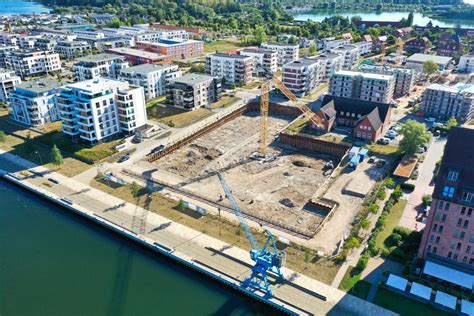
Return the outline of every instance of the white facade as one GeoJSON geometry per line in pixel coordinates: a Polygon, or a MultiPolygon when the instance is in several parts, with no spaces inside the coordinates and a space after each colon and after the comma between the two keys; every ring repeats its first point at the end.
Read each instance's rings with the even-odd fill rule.
{"type": "Polygon", "coordinates": [[[11,33],[5,32],[0,32],[0,45],[7,46],[18,46],[18,38],[21,36],[18,34],[11,33]]]}
{"type": "Polygon", "coordinates": [[[459,61],[458,68],[459,72],[463,72],[470,73],[474,72],[474,54],[467,54],[462,56],[461,56],[459,61]]]}
{"type": "Polygon", "coordinates": [[[332,51],[330,52],[341,55],[344,59],[343,69],[349,70],[353,68],[356,64],[358,60],[360,57],[360,53],[359,48],[355,45],[345,45],[330,50],[332,51]]]}
{"type": "Polygon", "coordinates": [[[372,52],[373,43],[371,42],[361,41],[363,42],[359,42],[352,44],[358,47],[360,55],[366,55],[372,52]]]}
{"type": "Polygon", "coordinates": [[[261,44],[261,48],[268,49],[277,52],[278,56],[278,67],[281,67],[286,64],[296,60],[299,58],[299,45],[297,44],[272,43],[270,43],[266,42],[268,43],[263,43],[261,44]]]}
{"type": "Polygon", "coordinates": [[[143,87],[146,99],[148,100],[153,99],[166,94],[166,87],[171,80],[181,77],[182,73],[179,69],[178,65],[165,65],[144,64],[135,66],[121,70],[118,79],[126,81],[133,85],[143,87]]]}
{"type": "Polygon", "coordinates": [[[11,51],[8,57],[7,66],[12,69],[15,70],[16,74],[24,78],[30,76],[36,76],[61,70],[61,63],[60,59],[59,54],[48,51],[11,51]]]}
{"type": "Polygon", "coordinates": [[[75,81],[83,81],[103,77],[115,79],[117,76],[121,69],[128,68],[128,62],[125,61],[125,57],[119,55],[109,54],[103,53],[105,54],[92,55],[84,57],[78,59],[77,63],[74,64],[73,68],[75,81]]]}
{"type": "Polygon", "coordinates": [[[432,84],[427,87],[423,95],[423,100],[421,106],[421,111],[428,115],[447,119],[453,117],[457,118],[459,120],[463,121],[472,119],[474,116],[474,85],[459,83],[457,85],[451,86],[439,84],[432,84]]]}
{"type": "Polygon", "coordinates": [[[9,101],[9,93],[13,90],[15,86],[17,86],[22,83],[21,82],[21,78],[15,74],[15,72],[10,70],[4,69],[0,69],[0,102],[5,102],[9,101]]]}
{"type": "Polygon", "coordinates": [[[277,71],[278,65],[278,53],[267,49],[255,48],[246,48],[239,51],[240,55],[252,57],[253,61],[253,73],[257,75],[262,68],[267,70],[273,73],[277,71]]]}
{"type": "Polygon", "coordinates": [[[90,144],[97,144],[114,138],[122,134],[131,135],[139,128],[147,124],[146,106],[143,88],[132,86],[127,82],[101,78],[98,78],[65,86],[57,98],[57,105],[61,119],[63,120],[62,130],[65,136],[69,138],[77,138],[82,142],[90,144]]]}
{"type": "Polygon", "coordinates": [[[342,68],[344,64],[344,60],[343,56],[337,54],[331,53],[323,53],[325,54],[318,55],[312,58],[320,61],[322,70],[320,73],[321,77],[320,76],[320,81],[322,81],[327,82],[333,74],[342,69],[342,68]]]}
{"type": "Polygon", "coordinates": [[[10,99],[11,115],[14,120],[23,124],[31,126],[38,126],[50,122],[57,121],[59,117],[55,104],[55,97],[61,85],[61,84],[53,80],[45,78],[40,81],[31,81],[25,82],[15,87],[15,90],[10,92],[10,99]]]}
{"type": "Polygon", "coordinates": [[[309,94],[320,82],[323,76],[324,68],[322,65],[322,61],[312,58],[304,58],[294,61],[283,66],[282,80],[286,87],[294,94],[299,97],[309,94]]]}
{"type": "Polygon", "coordinates": [[[218,53],[217,53],[206,56],[206,72],[212,76],[224,80],[228,84],[246,84],[252,80],[253,64],[253,57],[234,54],[218,53]]]}
{"type": "Polygon", "coordinates": [[[324,38],[320,40],[318,40],[317,47],[319,49],[321,49],[329,52],[330,51],[335,48],[346,45],[350,44],[350,39],[337,39],[334,37],[330,37],[328,38],[324,38]]]}
{"type": "Polygon", "coordinates": [[[84,56],[85,52],[86,51],[91,49],[91,46],[85,41],[74,41],[70,42],[66,41],[61,41],[63,42],[58,42],[56,46],[55,47],[55,51],[61,56],[65,58],[73,59],[79,57],[84,56]]]}

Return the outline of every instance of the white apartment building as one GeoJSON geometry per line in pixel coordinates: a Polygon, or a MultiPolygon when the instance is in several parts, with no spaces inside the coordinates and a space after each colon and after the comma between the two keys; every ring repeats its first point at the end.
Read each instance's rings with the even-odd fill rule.
{"type": "Polygon", "coordinates": [[[252,80],[253,64],[253,57],[235,54],[220,53],[216,53],[206,56],[206,72],[212,76],[224,80],[228,84],[247,84],[252,80]]]}
{"type": "Polygon", "coordinates": [[[278,60],[277,62],[279,68],[286,64],[296,60],[299,58],[299,44],[272,43],[266,42],[268,43],[262,43],[260,47],[262,48],[271,50],[277,52],[278,56],[278,60]]]}
{"type": "Polygon", "coordinates": [[[77,60],[73,67],[75,81],[82,81],[99,78],[100,77],[112,78],[117,78],[118,73],[123,69],[129,67],[128,62],[125,61],[125,57],[123,56],[113,54],[103,53],[104,54],[90,55],[85,57],[79,58],[77,60]]]}
{"type": "Polygon", "coordinates": [[[472,54],[467,54],[460,57],[459,63],[458,66],[458,70],[459,72],[472,73],[474,72],[474,53],[470,53],[472,54]]]}
{"type": "Polygon", "coordinates": [[[18,43],[18,38],[21,36],[18,34],[6,32],[0,32],[0,45],[5,46],[19,46],[18,43]]]}
{"type": "Polygon", "coordinates": [[[61,41],[56,44],[55,50],[61,57],[70,59],[74,59],[78,57],[84,56],[85,52],[91,49],[91,46],[85,41],[61,41]]]}
{"type": "Polygon", "coordinates": [[[38,35],[34,36],[36,35],[31,36],[29,35],[22,35],[17,38],[17,44],[20,48],[25,49],[33,49],[35,46],[36,41],[41,37],[38,35]]]}
{"type": "Polygon", "coordinates": [[[352,44],[358,47],[360,55],[366,55],[372,52],[373,45],[372,41],[363,41],[352,44]]]}
{"type": "Polygon", "coordinates": [[[320,81],[327,82],[333,74],[342,69],[344,63],[344,59],[342,55],[331,53],[325,53],[323,54],[319,55],[310,58],[318,60],[322,63],[321,64],[322,71],[320,72],[321,78],[320,76],[320,81]]]}
{"type": "Polygon", "coordinates": [[[383,103],[392,103],[395,85],[395,80],[392,75],[388,75],[369,73],[342,70],[337,72],[331,77],[329,89],[329,94],[338,97],[361,99],[367,101],[383,103]]]}
{"type": "Polygon", "coordinates": [[[307,95],[320,83],[324,70],[323,62],[317,59],[305,57],[287,64],[283,66],[282,80],[286,87],[295,95],[299,97],[307,95]]]}
{"type": "Polygon", "coordinates": [[[458,120],[465,121],[471,120],[474,116],[474,85],[472,84],[457,83],[456,85],[452,86],[437,84],[432,84],[428,86],[423,95],[423,100],[421,106],[421,111],[430,116],[447,119],[453,117],[457,118],[458,120]]]}
{"type": "Polygon", "coordinates": [[[22,83],[21,82],[21,78],[15,74],[15,72],[11,70],[4,69],[0,69],[0,102],[4,102],[4,103],[9,101],[9,93],[13,90],[15,86],[17,86],[22,83]]]}
{"type": "Polygon", "coordinates": [[[117,79],[126,81],[135,86],[139,86],[143,87],[146,99],[148,100],[153,99],[166,94],[166,88],[170,81],[171,80],[181,77],[182,73],[179,69],[178,65],[171,64],[167,65],[144,64],[122,69],[117,79]]]}
{"type": "Polygon", "coordinates": [[[23,78],[23,79],[30,76],[37,76],[61,70],[61,63],[59,54],[48,51],[38,51],[18,50],[16,51],[11,51],[7,59],[7,67],[14,70],[16,74],[23,78]]]}
{"type": "Polygon", "coordinates": [[[20,123],[31,126],[38,126],[50,122],[59,120],[59,116],[55,104],[55,97],[59,90],[61,85],[60,83],[48,78],[43,78],[40,80],[28,81],[16,86],[14,90],[9,93],[10,97],[10,101],[11,115],[14,120],[20,123]]]}
{"type": "Polygon", "coordinates": [[[19,49],[15,46],[0,46],[0,68],[7,68],[8,65],[10,53],[11,52],[19,49]]]}
{"type": "Polygon", "coordinates": [[[221,84],[219,79],[211,76],[192,73],[190,73],[179,78],[170,81],[170,83],[167,89],[167,99],[172,102],[174,106],[185,110],[192,111],[198,108],[207,106],[211,103],[219,100],[221,92],[221,84]]]}
{"type": "Polygon", "coordinates": [[[353,68],[356,64],[357,62],[360,57],[360,53],[359,48],[355,45],[345,45],[335,48],[331,49],[331,52],[337,54],[341,55],[344,59],[343,69],[349,70],[353,68]]]}
{"type": "Polygon", "coordinates": [[[371,73],[375,73],[386,74],[394,76],[395,80],[394,97],[397,98],[408,95],[413,88],[417,76],[415,70],[397,67],[391,67],[385,66],[382,70],[380,66],[370,65],[361,65],[358,70],[364,72],[371,73]]]}
{"type": "Polygon", "coordinates": [[[278,53],[274,51],[266,49],[258,48],[245,48],[239,51],[240,55],[252,57],[253,61],[253,73],[258,74],[264,69],[273,73],[277,71],[278,65],[278,53]]]}
{"type": "Polygon", "coordinates": [[[327,37],[329,38],[324,38],[317,41],[317,49],[320,50],[324,50],[328,52],[335,48],[346,45],[350,45],[350,39],[337,39],[334,37],[327,37]]]}
{"type": "Polygon", "coordinates": [[[35,48],[40,50],[47,51],[54,51],[57,44],[57,42],[55,39],[49,38],[40,38],[36,40],[35,44],[35,48]]]}
{"type": "Polygon", "coordinates": [[[132,135],[140,128],[147,125],[146,105],[143,88],[132,86],[127,82],[101,78],[65,85],[57,97],[56,102],[60,117],[63,121],[62,130],[65,137],[79,140],[81,142],[92,145],[113,139],[122,135],[132,135]]]}

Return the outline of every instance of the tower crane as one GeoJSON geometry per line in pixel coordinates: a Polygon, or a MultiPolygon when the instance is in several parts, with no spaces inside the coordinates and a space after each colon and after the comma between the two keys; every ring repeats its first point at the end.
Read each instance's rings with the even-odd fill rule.
{"type": "Polygon", "coordinates": [[[308,116],[312,123],[317,126],[323,126],[323,124],[318,116],[302,101],[295,96],[279,79],[274,76],[272,72],[267,69],[262,67],[262,70],[264,74],[263,81],[261,85],[260,114],[260,155],[265,156],[267,152],[268,134],[268,122],[269,100],[269,92],[273,83],[290,101],[294,105],[300,109],[305,116],[308,116]]]}
{"type": "Polygon", "coordinates": [[[230,188],[227,184],[222,174],[217,171],[217,175],[223,189],[228,200],[229,200],[233,210],[245,232],[248,239],[251,245],[250,257],[255,263],[252,268],[251,276],[243,280],[243,286],[264,291],[267,295],[272,296],[272,291],[269,287],[268,278],[268,272],[274,272],[280,281],[284,279],[281,269],[285,262],[285,252],[281,251],[278,251],[275,238],[269,230],[265,228],[265,234],[267,235],[267,239],[263,247],[258,243],[245,221],[242,212],[235,199],[230,188]]]}

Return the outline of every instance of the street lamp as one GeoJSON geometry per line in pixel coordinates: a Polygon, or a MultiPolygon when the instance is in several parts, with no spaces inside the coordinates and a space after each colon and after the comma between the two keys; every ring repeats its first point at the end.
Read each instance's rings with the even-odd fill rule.
{"type": "Polygon", "coordinates": [[[43,165],[42,159],[38,151],[36,151],[34,152],[38,155],[40,162],[40,164],[43,165]]]}

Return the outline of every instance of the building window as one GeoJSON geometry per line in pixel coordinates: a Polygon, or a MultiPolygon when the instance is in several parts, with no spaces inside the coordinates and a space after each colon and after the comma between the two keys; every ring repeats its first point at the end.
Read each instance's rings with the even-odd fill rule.
{"type": "Polygon", "coordinates": [[[434,224],[433,228],[433,232],[434,230],[436,233],[438,226],[437,224],[434,224]]]}
{"type": "Polygon", "coordinates": [[[469,264],[472,265],[474,262],[474,258],[470,258],[469,260],[469,264]]]}
{"type": "Polygon", "coordinates": [[[450,243],[450,249],[454,249],[455,245],[455,241],[451,240],[450,243]]]}
{"type": "Polygon", "coordinates": [[[468,227],[469,223],[469,222],[470,221],[466,220],[465,219],[463,227],[466,228],[468,227]]]}
{"type": "Polygon", "coordinates": [[[452,251],[449,251],[448,256],[448,258],[452,258],[452,251]]]}
{"type": "Polygon", "coordinates": [[[450,207],[450,202],[446,202],[445,206],[445,210],[448,211],[450,207]]]}
{"type": "Polygon", "coordinates": [[[440,236],[437,236],[435,242],[437,244],[439,244],[440,240],[440,236]]]}
{"type": "Polygon", "coordinates": [[[465,235],[465,233],[463,230],[460,235],[460,239],[464,239],[465,235]]]}
{"type": "Polygon", "coordinates": [[[442,233],[444,228],[444,227],[445,226],[441,225],[439,227],[439,233],[442,233]]]}
{"type": "Polygon", "coordinates": [[[469,208],[468,210],[468,214],[466,214],[470,217],[472,214],[472,208],[469,208]]]}
{"type": "Polygon", "coordinates": [[[443,197],[445,197],[452,198],[454,195],[455,189],[454,187],[446,186],[445,186],[443,190],[443,194],[442,192],[443,197]]]}
{"type": "Polygon", "coordinates": [[[437,247],[433,247],[433,253],[436,254],[437,252],[437,247]]]}
{"type": "Polygon", "coordinates": [[[455,228],[453,236],[454,238],[458,238],[459,236],[459,231],[460,230],[456,229],[455,228]]]}
{"type": "Polygon", "coordinates": [[[463,263],[467,263],[467,256],[464,256],[463,261],[463,263]]]}
{"type": "Polygon", "coordinates": [[[465,215],[466,207],[462,207],[461,212],[460,214],[463,215],[465,215]]]}
{"type": "Polygon", "coordinates": [[[434,235],[431,235],[429,239],[431,240],[429,241],[433,241],[434,239],[434,235]]]}
{"type": "Polygon", "coordinates": [[[447,216],[448,215],[444,214],[443,213],[441,221],[444,222],[446,221],[447,216]]]}
{"type": "Polygon", "coordinates": [[[440,200],[438,206],[438,208],[442,209],[443,207],[444,202],[440,200]]]}
{"type": "Polygon", "coordinates": [[[459,250],[457,251],[461,250],[462,244],[461,243],[457,243],[456,250],[459,250]]]}
{"type": "Polygon", "coordinates": [[[455,252],[453,259],[457,260],[458,258],[458,254],[456,253],[455,252]]]}
{"type": "Polygon", "coordinates": [[[463,201],[470,202],[472,201],[474,194],[470,192],[463,192],[462,199],[463,201]]]}
{"type": "Polygon", "coordinates": [[[470,253],[471,249],[471,246],[469,245],[467,245],[466,249],[466,253],[470,253]]]}
{"type": "Polygon", "coordinates": [[[462,224],[462,220],[463,219],[459,218],[457,224],[457,226],[461,226],[462,224]]]}
{"type": "Polygon", "coordinates": [[[431,252],[431,245],[428,245],[427,250],[429,252],[431,252]]]}
{"type": "Polygon", "coordinates": [[[473,243],[474,243],[474,235],[473,233],[470,237],[470,242],[473,243]]]}
{"type": "Polygon", "coordinates": [[[459,173],[457,172],[459,171],[451,170],[448,173],[448,177],[447,177],[449,181],[454,181],[454,182],[458,180],[459,173]]]}

